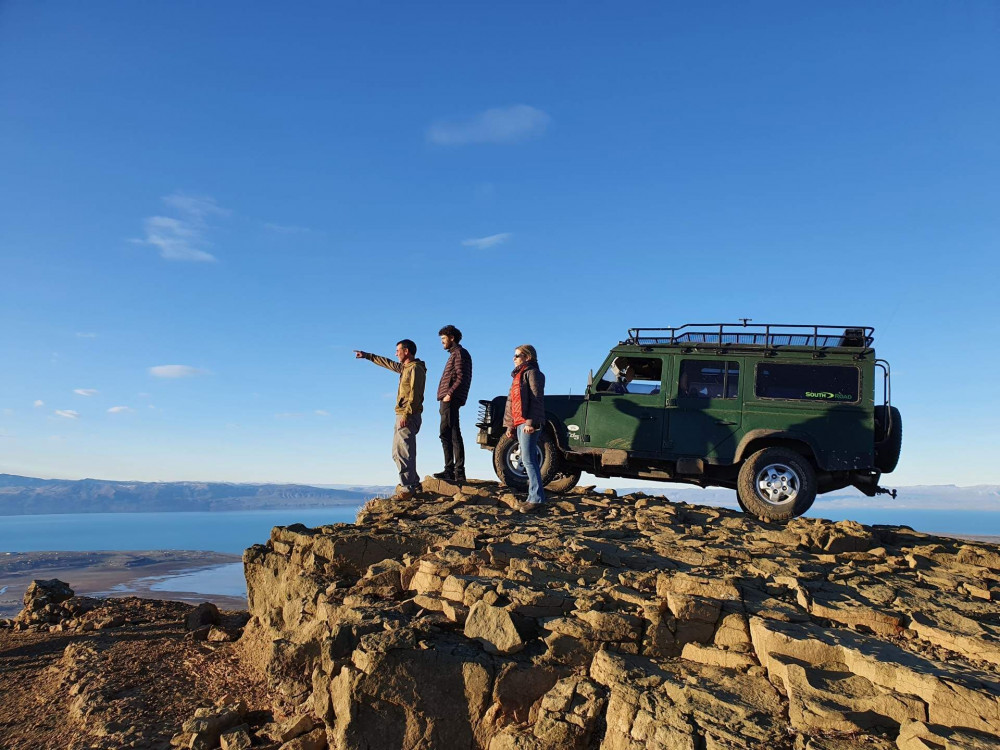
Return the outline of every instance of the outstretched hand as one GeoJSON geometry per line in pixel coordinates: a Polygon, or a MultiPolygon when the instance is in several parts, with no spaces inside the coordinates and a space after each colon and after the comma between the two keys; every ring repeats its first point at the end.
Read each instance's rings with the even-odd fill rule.
{"type": "Polygon", "coordinates": [[[365,352],[358,350],[354,350],[355,357],[358,358],[364,358],[364,356],[365,352]]]}

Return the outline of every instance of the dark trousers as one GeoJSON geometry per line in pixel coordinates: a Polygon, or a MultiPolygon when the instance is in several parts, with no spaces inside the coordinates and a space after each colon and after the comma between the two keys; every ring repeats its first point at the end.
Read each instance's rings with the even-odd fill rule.
{"type": "Polygon", "coordinates": [[[464,444],[460,428],[459,411],[461,407],[451,402],[440,401],[440,408],[441,421],[440,434],[444,456],[444,468],[446,472],[451,472],[457,475],[464,476],[465,472],[465,455],[464,444]]]}

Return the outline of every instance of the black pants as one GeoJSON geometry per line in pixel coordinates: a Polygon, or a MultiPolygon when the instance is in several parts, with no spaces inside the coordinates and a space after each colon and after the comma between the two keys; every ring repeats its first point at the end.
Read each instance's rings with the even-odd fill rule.
{"type": "Polygon", "coordinates": [[[465,455],[464,444],[460,429],[459,412],[461,407],[451,402],[440,401],[440,407],[441,423],[440,434],[444,455],[444,468],[446,472],[451,472],[459,476],[465,476],[465,455]]]}

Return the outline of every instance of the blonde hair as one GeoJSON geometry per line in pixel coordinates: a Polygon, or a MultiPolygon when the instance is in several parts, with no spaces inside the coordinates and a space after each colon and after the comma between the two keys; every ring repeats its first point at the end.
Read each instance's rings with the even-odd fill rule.
{"type": "Polygon", "coordinates": [[[529,344],[517,346],[517,351],[527,355],[527,359],[537,361],[537,354],[536,350],[533,346],[529,344]]]}

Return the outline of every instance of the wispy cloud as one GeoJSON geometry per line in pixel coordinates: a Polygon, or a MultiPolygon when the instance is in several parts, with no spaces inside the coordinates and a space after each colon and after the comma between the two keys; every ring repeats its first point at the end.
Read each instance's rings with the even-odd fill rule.
{"type": "Polygon", "coordinates": [[[330,413],[329,412],[325,410],[319,409],[320,410],[315,410],[315,414],[322,417],[329,417],[330,413]]]}
{"type": "Polygon", "coordinates": [[[133,412],[133,409],[127,406],[115,406],[108,409],[107,412],[113,414],[126,413],[133,412]]]}
{"type": "Polygon", "coordinates": [[[44,407],[45,406],[45,402],[43,400],[39,399],[35,400],[33,406],[36,408],[44,407]]]}
{"type": "Polygon", "coordinates": [[[173,379],[190,377],[207,374],[206,370],[186,365],[164,365],[149,367],[150,374],[156,377],[161,378],[173,379]]]}
{"type": "Polygon", "coordinates": [[[286,234],[299,234],[312,232],[311,228],[293,225],[285,225],[267,222],[263,224],[264,228],[277,233],[286,234]]]}
{"type": "Polygon", "coordinates": [[[92,332],[77,332],[75,337],[86,339],[90,339],[97,338],[99,334],[92,332]]]}
{"type": "Polygon", "coordinates": [[[177,192],[162,198],[163,202],[175,212],[176,216],[149,216],[144,221],[145,237],[133,241],[158,248],[161,257],[168,260],[204,262],[213,262],[217,259],[204,248],[211,246],[206,237],[210,219],[214,217],[226,217],[230,215],[230,211],[219,206],[213,198],[177,192]]]}
{"type": "Polygon", "coordinates": [[[55,415],[65,418],[74,420],[79,418],[79,413],[74,410],[55,410],[55,415]]]}
{"type": "Polygon", "coordinates": [[[294,419],[303,417],[302,413],[294,412],[279,412],[274,415],[276,419],[294,419]]]}
{"type": "Polygon", "coordinates": [[[513,236],[512,233],[500,233],[484,237],[467,239],[462,241],[462,246],[471,247],[478,249],[486,249],[496,246],[505,242],[513,236]]]}
{"type": "Polygon", "coordinates": [[[96,395],[100,392],[96,389],[80,388],[78,389],[74,389],[74,393],[82,396],[89,397],[96,395]]]}
{"type": "Polygon", "coordinates": [[[543,111],[527,105],[520,104],[507,107],[493,108],[466,119],[434,122],[427,130],[427,140],[438,145],[461,145],[481,143],[493,143],[497,144],[516,143],[541,136],[551,123],[551,117],[543,111]]]}

